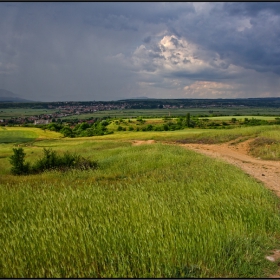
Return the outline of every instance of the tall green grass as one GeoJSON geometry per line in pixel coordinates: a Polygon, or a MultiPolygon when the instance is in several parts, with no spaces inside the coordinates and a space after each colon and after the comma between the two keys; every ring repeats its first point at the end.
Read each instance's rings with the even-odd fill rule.
{"type": "Polygon", "coordinates": [[[276,246],[280,231],[279,208],[279,200],[260,184],[243,173],[237,168],[178,147],[160,144],[131,147],[128,143],[119,144],[115,141],[84,143],[77,148],[99,161],[99,169],[92,171],[47,172],[37,175],[17,177],[6,174],[0,178],[0,277],[9,277],[154,277],[264,277],[266,272],[277,268],[264,259],[265,253],[276,246]]]}

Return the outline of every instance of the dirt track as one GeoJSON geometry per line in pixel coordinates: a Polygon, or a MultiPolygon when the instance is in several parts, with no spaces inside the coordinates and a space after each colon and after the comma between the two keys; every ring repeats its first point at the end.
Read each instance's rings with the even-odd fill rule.
{"type": "Polygon", "coordinates": [[[278,161],[261,160],[253,157],[248,154],[249,148],[249,142],[253,140],[248,140],[238,144],[234,144],[230,142],[221,144],[182,144],[181,146],[212,157],[221,159],[229,163],[237,166],[243,170],[248,174],[264,183],[266,187],[272,190],[276,195],[280,197],[280,162],[278,161]]]}

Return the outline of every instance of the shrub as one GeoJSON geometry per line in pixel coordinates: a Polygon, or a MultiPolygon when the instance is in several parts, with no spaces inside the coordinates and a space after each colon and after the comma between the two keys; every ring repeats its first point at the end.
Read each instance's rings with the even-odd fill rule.
{"type": "Polygon", "coordinates": [[[74,136],[73,132],[71,128],[67,126],[65,126],[60,130],[60,134],[61,133],[66,137],[72,137],[74,136]]]}
{"type": "Polygon", "coordinates": [[[36,173],[51,169],[58,169],[62,171],[65,170],[72,168],[80,169],[84,170],[87,169],[96,168],[97,166],[97,162],[87,159],[76,154],[72,154],[67,151],[61,156],[60,156],[54,151],[50,149],[44,149],[44,156],[38,160],[37,161],[32,168],[32,173],[36,173]]]}
{"type": "Polygon", "coordinates": [[[25,154],[22,148],[18,149],[13,149],[14,153],[15,154],[10,157],[10,161],[12,165],[11,172],[15,175],[19,175],[42,172],[47,170],[56,169],[62,171],[72,168],[78,169],[82,170],[93,169],[97,168],[97,162],[80,156],[81,155],[73,154],[67,151],[61,156],[57,154],[54,150],[44,148],[44,153],[43,157],[38,159],[32,166],[28,163],[25,164],[24,161],[25,154]]]}
{"type": "Polygon", "coordinates": [[[44,155],[43,157],[38,159],[32,167],[32,172],[38,172],[43,171],[48,169],[52,169],[56,167],[60,166],[61,162],[60,163],[61,159],[58,157],[56,152],[49,149],[44,148],[44,155]]]}
{"type": "Polygon", "coordinates": [[[146,131],[153,131],[154,129],[153,125],[149,124],[146,128],[146,131]]]}

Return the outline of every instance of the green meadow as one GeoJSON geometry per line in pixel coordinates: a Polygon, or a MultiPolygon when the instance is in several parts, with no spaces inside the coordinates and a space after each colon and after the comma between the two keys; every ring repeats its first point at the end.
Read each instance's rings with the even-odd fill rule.
{"type": "Polygon", "coordinates": [[[50,114],[55,112],[58,110],[50,109],[40,109],[22,108],[0,108],[0,119],[9,119],[14,117],[19,118],[17,117],[21,117],[23,118],[32,116],[37,115],[46,114],[50,114]]]}
{"type": "MultiPolygon", "coordinates": [[[[212,277],[254,278],[265,277],[277,270],[277,263],[272,263],[264,259],[271,249],[279,248],[280,227],[279,210],[279,199],[261,183],[250,177],[236,167],[180,147],[177,143],[220,143],[232,140],[243,141],[251,138],[260,141],[270,141],[270,147],[279,152],[279,125],[244,127],[225,130],[201,129],[187,129],[175,131],[149,132],[123,131],[108,135],[78,138],[63,138],[61,134],[36,128],[10,127],[0,127],[0,278],[72,278],[87,277],[110,278],[169,278],[212,277]],[[33,162],[42,154],[44,148],[51,148],[59,153],[69,151],[97,161],[99,167],[95,170],[70,170],[63,172],[53,170],[35,175],[21,176],[11,176],[9,158],[14,147],[23,147],[26,154],[26,161],[33,162]],[[150,145],[132,146],[133,140],[156,140],[155,144],[150,145]]],[[[258,153],[265,146],[254,142],[251,153],[258,153]]],[[[278,160],[267,150],[262,156],[278,160]]]]}

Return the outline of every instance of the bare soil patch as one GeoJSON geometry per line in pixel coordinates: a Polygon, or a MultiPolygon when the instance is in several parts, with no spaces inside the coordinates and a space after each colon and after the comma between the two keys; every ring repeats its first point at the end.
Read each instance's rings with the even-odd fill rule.
{"type": "Polygon", "coordinates": [[[155,140],[145,140],[147,141],[141,140],[134,140],[132,143],[133,146],[137,146],[145,144],[151,144],[155,143],[155,140]]]}

